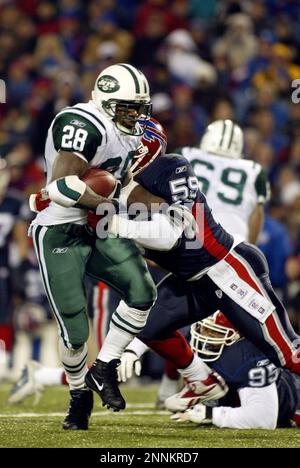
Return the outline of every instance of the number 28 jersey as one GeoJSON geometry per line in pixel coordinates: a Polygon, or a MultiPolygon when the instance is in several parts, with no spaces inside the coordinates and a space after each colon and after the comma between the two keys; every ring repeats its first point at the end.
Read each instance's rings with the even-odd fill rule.
{"type": "MultiPolygon", "coordinates": [[[[51,182],[54,162],[60,150],[71,152],[88,163],[90,167],[94,167],[109,171],[118,179],[123,179],[131,162],[134,153],[140,142],[140,138],[135,136],[122,135],[108,118],[98,110],[94,103],[91,101],[87,103],[80,103],[74,106],[63,109],[54,119],[48,131],[45,150],[45,154],[47,178],[47,183],[51,182]]],[[[36,222],[41,225],[61,224],[71,222],[84,223],[86,219],[86,210],[75,208],[64,208],[51,201],[50,206],[38,214],[36,222]]]]}
{"type": "Polygon", "coordinates": [[[205,195],[216,220],[221,223],[224,228],[231,233],[237,234],[244,240],[248,240],[248,223],[250,215],[257,204],[263,204],[267,201],[268,195],[268,184],[265,173],[260,164],[254,162],[249,160],[239,159],[232,159],[204,152],[198,148],[186,147],[182,147],[179,151],[191,164],[197,177],[201,190],[205,195]]]}

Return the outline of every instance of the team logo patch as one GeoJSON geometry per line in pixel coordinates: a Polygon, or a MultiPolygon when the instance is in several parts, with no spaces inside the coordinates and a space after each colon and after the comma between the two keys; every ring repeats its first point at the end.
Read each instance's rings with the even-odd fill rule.
{"type": "Polygon", "coordinates": [[[257,362],[256,366],[258,367],[267,365],[271,362],[267,359],[263,360],[261,360],[257,362]]]}
{"type": "Polygon", "coordinates": [[[242,298],[243,298],[247,295],[248,291],[241,288],[239,288],[236,292],[239,297],[242,298]]]}
{"type": "Polygon", "coordinates": [[[119,82],[113,76],[107,75],[103,75],[97,82],[97,86],[100,91],[107,93],[111,93],[119,90],[120,88],[119,82]]]}
{"type": "Polygon", "coordinates": [[[180,166],[182,167],[177,167],[175,171],[176,174],[183,173],[181,172],[186,172],[187,170],[187,166],[180,166]]]}
{"type": "Polygon", "coordinates": [[[259,307],[259,303],[254,299],[250,302],[249,307],[255,310],[257,310],[259,307]]]}
{"type": "Polygon", "coordinates": [[[63,254],[67,252],[68,250],[68,248],[66,247],[64,248],[54,248],[52,251],[53,254],[63,254]]]}

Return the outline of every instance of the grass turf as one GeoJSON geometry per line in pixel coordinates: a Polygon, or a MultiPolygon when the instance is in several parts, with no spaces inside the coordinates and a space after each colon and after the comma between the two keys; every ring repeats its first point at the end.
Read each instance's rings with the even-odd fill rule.
{"type": "Polygon", "coordinates": [[[101,407],[99,399],[96,395],[94,413],[90,421],[90,427],[88,431],[65,431],[60,427],[68,405],[69,395],[66,387],[48,389],[43,395],[38,405],[34,406],[32,397],[22,404],[15,406],[8,406],[6,402],[9,386],[1,385],[0,390],[0,447],[50,447],[115,448],[190,448],[213,447],[300,447],[300,431],[293,429],[278,429],[274,431],[256,430],[230,430],[211,427],[198,427],[189,423],[176,423],[169,420],[169,414],[155,411],[151,405],[155,400],[156,389],[152,386],[132,387],[124,388],[124,393],[129,407],[126,411],[118,413],[109,412],[101,407]]]}

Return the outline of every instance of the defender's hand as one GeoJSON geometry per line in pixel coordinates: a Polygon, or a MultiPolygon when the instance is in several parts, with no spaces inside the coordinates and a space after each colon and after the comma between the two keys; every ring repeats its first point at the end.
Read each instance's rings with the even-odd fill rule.
{"type": "Polygon", "coordinates": [[[37,213],[44,210],[44,209],[48,207],[51,201],[46,191],[42,189],[42,190],[35,194],[30,195],[29,202],[30,210],[37,213]]]}
{"type": "Polygon", "coordinates": [[[129,379],[135,374],[136,376],[140,376],[141,372],[141,364],[140,360],[137,355],[133,351],[129,350],[125,350],[121,357],[121,363],[118,367],[117,369],[118,373],[118,378],[119,382],[125,382],[129,379]]]}

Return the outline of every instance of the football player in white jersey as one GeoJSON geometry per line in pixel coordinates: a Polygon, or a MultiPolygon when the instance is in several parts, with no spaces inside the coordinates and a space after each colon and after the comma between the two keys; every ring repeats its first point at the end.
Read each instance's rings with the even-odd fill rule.
{"type": "Polygon", "coordinates": [[[119,180],[123,180],[130,162],[139,143],[151,111],[151,106],[148,83],[144,74],[131,65],[120,63],[104,69],[98,77],[90,101],[65,108],[55,117],[48,131],[45,152],[47,179],[46,191],[51,201],[50,205],[38,214],[31,227],[31,232],[46,292],[58,324],[60,339],[60,356],[67,375],[71,394],[70,408],[63,425],[64,429],[87,429],[89,416],[93,405],[92,391],[86,387],[84,379],[87,371],[87,341],[89,330],[86,308],[86,297],[83,278],[85,274],[109,284],[121,294],[122,299],[116,311],[106,342],[93,369],[94,384],[101,393],[103,402],[115,410],[123,409],[125,404],[117,385],[116,368],[119,362],[117,358],[134,335],[142,329],[156,296],[156,289],[145,263],[135,243],[121,238],[98,239],[86,229],[87,210],[95,210],[101,202],[118,204],[116,200],[101,197],[91,190],[81,178],[90,166],[108,170],[119,180]],[[104,382],[99,390],[98,377],[104,382]]]}
{"type": "Polygon", "coordinates": [[[214,217],[229,232],[240,235],[243,239],[255,244],[257,240],[263,224],[264,214],[263,206],[268,196],[268,182],[264,171],[260,164],[250,160],[243,159],[243,133],[240,127],[231,120],[218,120],[208,125],[198,148],[190,147],[183,147],[179,151],[192,165],[199,182],[201,191],[206,195],[208,203],[212,209],[214,217]]]}

